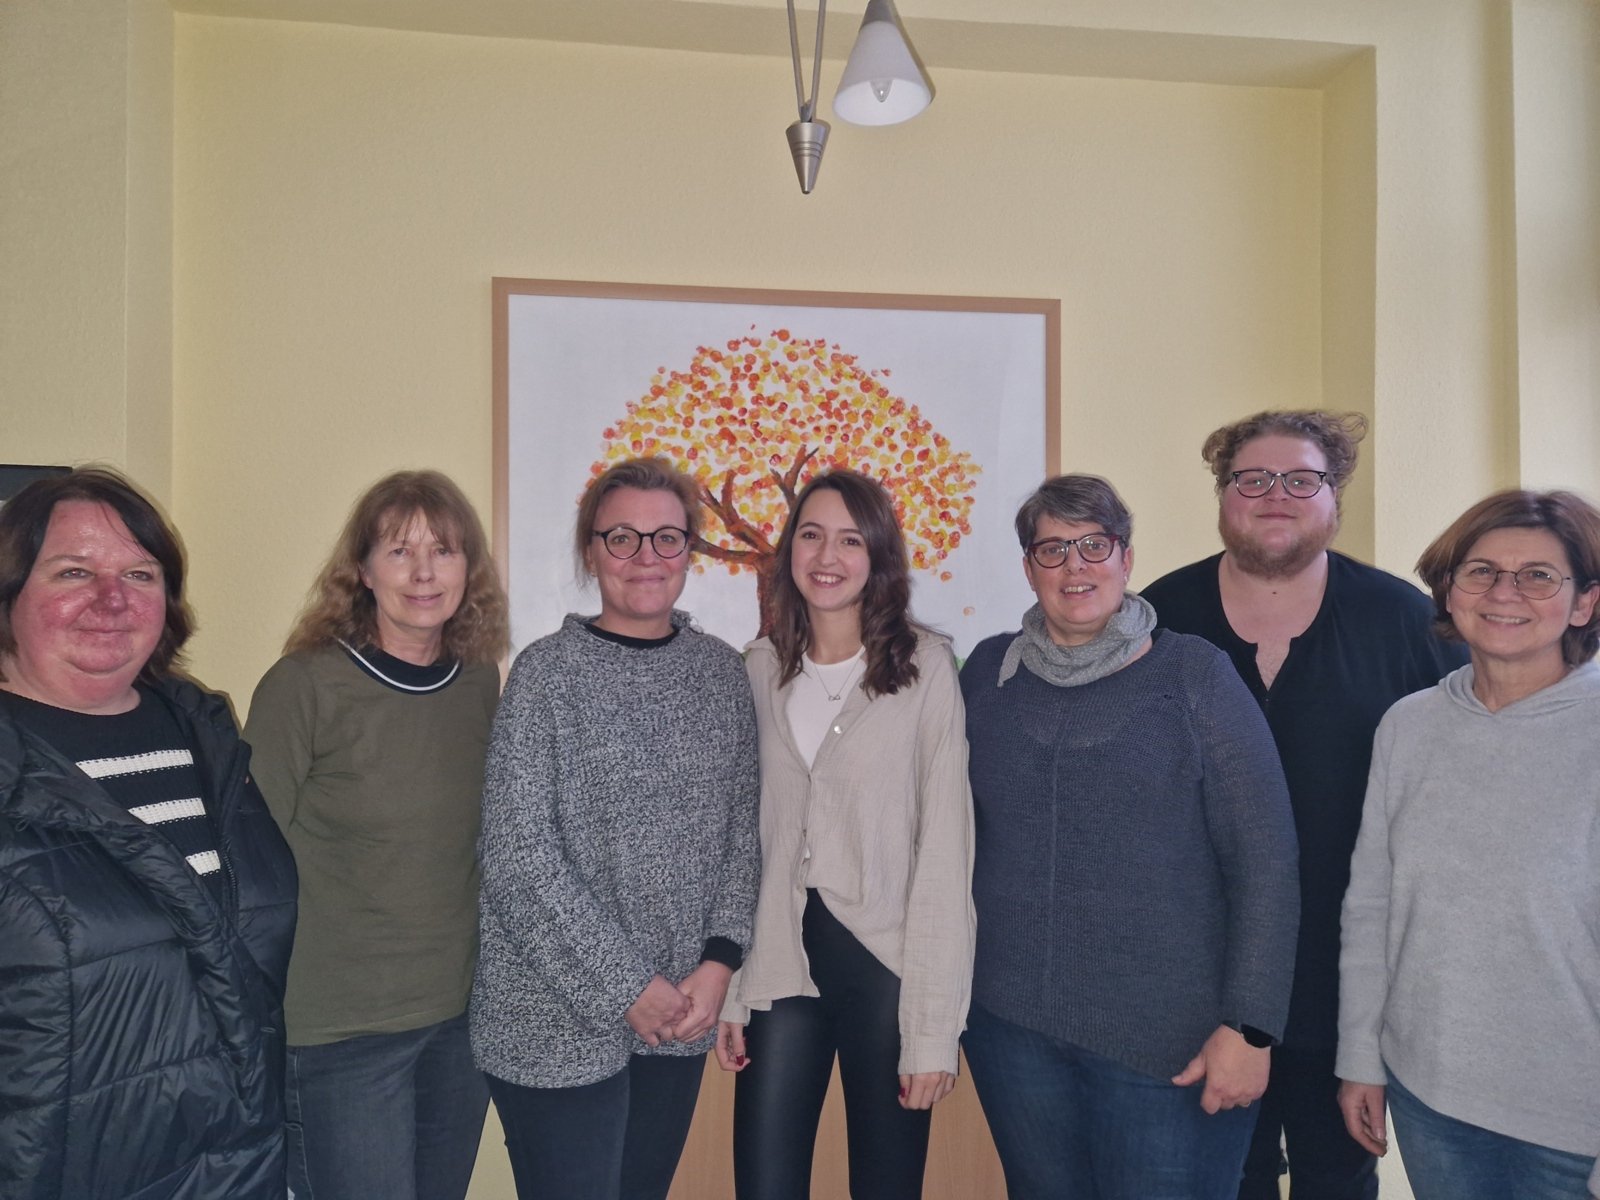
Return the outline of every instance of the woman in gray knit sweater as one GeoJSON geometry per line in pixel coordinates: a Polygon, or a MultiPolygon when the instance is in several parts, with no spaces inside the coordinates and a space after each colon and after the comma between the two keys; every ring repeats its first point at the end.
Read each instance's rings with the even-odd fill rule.
{"type": "Polygon", "coordinates": [[[569,616],[560,629],[519,654],[497,713],[486,772],[482,834],[481,947],[471,1006],[471,1040],[501,1116],[520,1200],[660,1200],[668,1191],[693,1113],[703,1067],[730,978],[749,946],[759,868],[755,718],[742,660],[730,646],[697,630],[674,605],[683,588],[698,517],[694,482],[658,459],[618,463],[592,482],[579,508],[575,551],[599,587],[602,612],[595,618],[569,616]]]}
{"type": "Polygon", "coordinates": [[[1002,1162],[1011,1200],[1096,1196],[1103,1200],[1234,1200],[1268,1070],[1270,1044],[1281,1035],[1287,1013],[1298,919],[1296,843],[1284,777],[1266,721],[1226,656],[1201,638],[1156,628],[1153,608],[1126,588],[1131,568],[1131,516],[1108,482],[1071,474],[1046,481],[1019,510],[1016,526],[1037,604],[1023,616],[1022,631],[981,642],[962,668],[977,832],[974,884],[978,934],[972,1005],[963,1045],[1002,1162]]]}
{"type": "Polygon", "coordinates": [[[1378,728],[1364,813],[1343,910],[1338,1054],[1341,1106],[1350,1134],[1373,1154],[1386,1150],[1385,1101],[1392,1115],[1417,1200],[1583,1200],[1600,1194],[1600,785],[1594,750],[1600,711],[1600,511],[1571,493],[1506,491],[1474,504],[1423,553],[1417,570],[1432,591],[1441,633],[1467,643],[1471,663],[1392,707],[1378,728]]]}

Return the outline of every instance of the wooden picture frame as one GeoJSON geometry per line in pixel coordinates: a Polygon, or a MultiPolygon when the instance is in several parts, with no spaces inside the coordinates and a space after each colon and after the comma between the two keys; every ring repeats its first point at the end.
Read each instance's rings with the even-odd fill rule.
{"type": "Polygon", "coordinates": [[[706,503],[704,536],[682,603],[707,630],[741,646],[759,630],[758,582],[794,492],[822,464],[850,465],[884,480],[895,496],[913,559],[913,608],[919,618],[949,634],[963,657],[983,636],[1015,627],[1030,601],[1011,524],[1017,504],[1059,463],[1059,300],[788,291],[497,278],[493,281],[494,541],[511,599],[514,644],[518,647],[557,628],[564,612],[597,610],[597,598],[579,582],[570,539],[576,502],[588,480],[611,461],[637,453],[661,453],[698,475],[706,503]]]}

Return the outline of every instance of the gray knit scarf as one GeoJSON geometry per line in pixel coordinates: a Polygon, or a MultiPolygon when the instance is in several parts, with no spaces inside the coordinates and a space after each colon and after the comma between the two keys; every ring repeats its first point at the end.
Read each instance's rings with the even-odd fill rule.
{"type": "Polygon", "coordinates": [[[1156,624],[1155,609],[1138,594],[1125,591],[1121,606],[1094,640],[1084,645],[1064,646],[1055,643],[1048,634],[1042,609],[1037,602],[1024,614],[1021,634],[1012,641],[1003,658],[997,686],[1003,686],[1023,664],[1036,676],[1055,686],[1078,686],[1106,677],[1129,663],[1139,653],[1156,624]]]}

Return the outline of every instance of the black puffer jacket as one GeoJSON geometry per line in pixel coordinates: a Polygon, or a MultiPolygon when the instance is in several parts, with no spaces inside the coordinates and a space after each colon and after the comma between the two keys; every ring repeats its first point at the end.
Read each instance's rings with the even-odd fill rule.
{"type": "Polygon", "coordinates": [[[14,1200],[283,1200],[286,1192],[283,1128],[281,997],[294,926],[297,884],[292,857],[247,772],[249,754],[222,700],[186,682],[164,681],[155,688],[189,736],[227,882],[224,912],[167,837],[136,819],[70,762],[0,713],[0,1199],[14,1200]]]}

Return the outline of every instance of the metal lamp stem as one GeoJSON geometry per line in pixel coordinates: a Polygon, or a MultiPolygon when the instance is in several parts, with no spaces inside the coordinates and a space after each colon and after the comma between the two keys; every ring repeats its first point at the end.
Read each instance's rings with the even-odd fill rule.
{"type": "Polygon", "coordinates": [[[789,31],[799,120],[787,127],[786,135],[803,194],[810,194],[815,182],[830,127],[826,121],[814,120],[820,81],[826,6],[826,0],[819,0],[811,91],[809,100],[804,92],[796,13],[794,0],[787,0],[789,31]]]}

